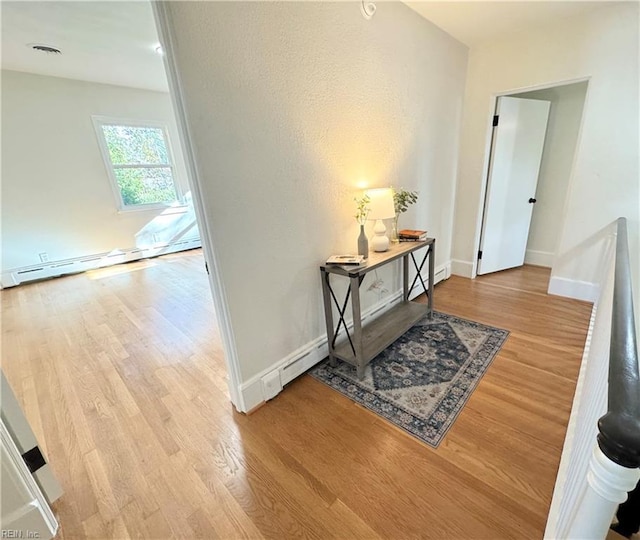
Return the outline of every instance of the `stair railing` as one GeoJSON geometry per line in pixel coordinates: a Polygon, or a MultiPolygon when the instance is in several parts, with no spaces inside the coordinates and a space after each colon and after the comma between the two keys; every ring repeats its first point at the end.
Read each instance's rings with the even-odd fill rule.
{"type": "Polygon", "coordinates": [[[572,539],[581,540],[605,538],[618,504],[626,500],[628,492],[634,489],[640,477],[640,380],[626,218],[619,218],[615,223],[615,268],[604,281],[598,301],[594,307],[566,439],[545,533],[545,539],[572,539]]]}

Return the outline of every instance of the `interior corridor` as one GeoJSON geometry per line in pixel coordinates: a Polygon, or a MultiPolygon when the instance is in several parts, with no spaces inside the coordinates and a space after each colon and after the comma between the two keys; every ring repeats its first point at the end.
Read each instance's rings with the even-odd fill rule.
{"type": "Polygon", "coordinates": [[[307,375],[300,377],[269,403],[248,416],[236,413],[228,400],[223,360],[201,251],[195,250],[2,291],[2,366],[65,493],[53,508],[60,522],[59,538],[262,538],[541,538],[559,461],[591,309],[589,304],[546,295],[549,270],[527,266],[472,280],[453,277],[435,287],[435,309],[511,331],[510,336],[438,449],[430,448],[307,375]]]}

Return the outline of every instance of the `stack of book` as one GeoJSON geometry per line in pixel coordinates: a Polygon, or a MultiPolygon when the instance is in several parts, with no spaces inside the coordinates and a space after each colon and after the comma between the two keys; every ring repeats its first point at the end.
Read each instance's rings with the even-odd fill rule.
{"type": "Polygon", "coordinates": [[[425,241],[427,238],[427,231],[419,230],[414,230],[404,229],[399,231],[398,235],[401,242],[416,242],[425,241]]]}
{"type": "Polygon", "coordinates": [[[363,264],[365,260],[362,255],[333,255],[327,259],[326,264],[347,265],[359,265],[363,264]]]}

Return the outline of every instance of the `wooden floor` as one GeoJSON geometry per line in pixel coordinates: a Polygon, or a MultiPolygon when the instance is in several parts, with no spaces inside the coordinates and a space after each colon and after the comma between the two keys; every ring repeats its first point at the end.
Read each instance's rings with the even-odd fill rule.
{"type": "Polygon", "coordinates": [[[542,538],[590,313],[590,305],[545,295],[549,272],[532,266],[471,280],[453,277],[435,288],[435,309],[510,330],[511,335],[437,451],[432,449],[310,377],[303,375],[272,401],[248,417],[235,412],[228,400],[222,359],[200,251],[185,253],[2,291],[2,365],[66,494],[53,507],[61,526],[58,538],[396,538],[542,538]]]}

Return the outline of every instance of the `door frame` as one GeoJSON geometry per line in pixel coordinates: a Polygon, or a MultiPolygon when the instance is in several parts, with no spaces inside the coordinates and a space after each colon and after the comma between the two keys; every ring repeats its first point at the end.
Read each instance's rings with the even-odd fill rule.
{"type": "MultiPolygon", "coordinates": [[[[3,481],[8,485],[2,489],[8,491],[8,495],[15,498],[21,505],[12,511],[1,516],[3,531],[15,532],[17,536],[12,537],[19,538],[18,531],[32,533],[31,537],[45,539],[54,538],[58,530],[59,524],[44,495],[27,467],[23,458],[4,421],[0,418],[0,452],[2,456],[2,471],[3,481]]],[[[29,538],[28,534],[23,537],[29,538]]]]}
{"type": "Polygon", "coordinates": [[[214,241],[211,235],[211,223],[208,217],[211,214],[206,207],[203,195],[203,182],[198,172],[193,140],[187,120],[186,105],[181,80],[176,67],[175,40],[170,23],[167,2],[152,0],[151,3],[159,39],[163,52],[163,59],[182,150],[184,155],[189,187],[192,191],[195,213],[201,236],[203,253],[208,269],[208,277],[223,348],[223,352],[228,378],[228,387],[231,402],[239,412],[248,412],[241,389],[241,373],[235,340],[224,285],[220,277],[218,258],[214,241]]]}
{"type": "MultiPolygon", "coordinates": [[[[510,89],[491,94],[486,124],[485,147],[481,188],[478,204],[472,261],[471,279],[475,279],[477,275],[478,263],[478,255],[484,217],[484,213],[490,169],[493,136],[493,117],[496,111],[498,98],[505,96],[517,97],[517,94],[569,85],[583,82],[587,82],[587,87],[573,159],[565,200],[563,205],[564,209],[561,230],[564,230],[564,224],[566,217],[566,210],[573,188],[575,176],[575,167],[581,146],[585,113],[588,105],[590,76],[575,78],[510,89]]],[[[558,246],[554,254],[554,265],[558,255],[558,246]]]]}

